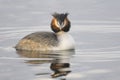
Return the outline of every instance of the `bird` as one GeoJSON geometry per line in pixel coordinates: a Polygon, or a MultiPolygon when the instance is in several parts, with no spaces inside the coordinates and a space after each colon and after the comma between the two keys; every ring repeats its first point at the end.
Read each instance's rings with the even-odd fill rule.
{"type": "Polygon", "coordinates": [[[52,14],[53,18],[52,18],[50,26],[52,31],[51,32],[43,31],[40,32],[40,31],[29,34],[21,39],[16,45],[15,48],[17,50],[21,50],[36,51],[45,51],[54,50],[52,51],[59,50],[74,50],[75,48],[75,42],[71,35],[67,32],[69,32],[71,27],[71,23],[69,19],[68,18],[68,14],[70,13],[56,13],[56,12],[52,14]]]}

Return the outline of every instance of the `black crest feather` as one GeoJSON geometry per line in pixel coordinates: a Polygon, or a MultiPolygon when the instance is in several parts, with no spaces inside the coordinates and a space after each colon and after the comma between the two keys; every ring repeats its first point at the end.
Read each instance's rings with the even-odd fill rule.
{"type": "Polygon", "coordinates": [[[52,16],[59,20],[60,18],[60,20],[64,20],[68,15],[68,13],[56,13],[56,12],[52,14],[52,16]]]}

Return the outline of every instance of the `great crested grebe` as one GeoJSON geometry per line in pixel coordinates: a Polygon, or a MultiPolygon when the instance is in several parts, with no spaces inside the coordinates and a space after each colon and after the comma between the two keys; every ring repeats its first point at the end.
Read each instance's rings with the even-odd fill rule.
{"type": "Polygon", "coordinates": [[[67,17],[68,15],[68,13],[64,13],[60,14],[59,13],[55,13],[51,16],[53,16],[53,18],[51,22],[51,30],[52,28],[53,32],[37,32],[30,34],[26,36],[22,39],[19,42],[19,43],[15,46],[16,50],[40,50],[40,51],[43,50],[41,51],[52,50],[68,50],[73,49],[75,48],[74,44],[74,40],[73,39],[67,32],[70,30],[71,24],[67,17]]]}

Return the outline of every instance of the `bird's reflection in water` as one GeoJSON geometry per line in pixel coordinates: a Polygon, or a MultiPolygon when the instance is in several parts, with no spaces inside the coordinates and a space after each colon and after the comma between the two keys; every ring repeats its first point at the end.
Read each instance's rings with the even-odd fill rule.
{"type": "MultiPolygon", "coordinates": [[[[71,72],[70,67],[70,58],[73,57],[71,56],[75,54],[75,51],[74,50],[64,51],[47,51],[43,52],[37,51],[22,51],[24,50],[20,51],[22,50],[17,50],[17,52],[20,56],[21,57],[29,58],[26,62],[26,63],[33,64],[37,64],[50,63],[50,67],[49,65],[50,68],[53,72],[51,75],[52,78],[57,78],[58,77],[65,76],[69,73],[71,72]]],[[[61,79],[64,80],[66,79],[61,79]]]]}

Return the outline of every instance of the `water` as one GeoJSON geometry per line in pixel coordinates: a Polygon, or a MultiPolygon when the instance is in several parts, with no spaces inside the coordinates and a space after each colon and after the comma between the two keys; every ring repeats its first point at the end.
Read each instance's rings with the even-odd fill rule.
{"type": "Polygon", "coordinates": [[[39,52],[17,51],[13,48],[19,40],[26,35],[30,33],[43,30],[48,31],[50,31],[49,28],[47,29],[48,26],[40,26],[42,27],[37,26],[33,28],[34,27],[16,27],[18,28],[14,27],[13,28],[9,27],[2,27],[0,30],[0,52],[1,50],[0,57],[0,79],[3,80],[66,80],[95,80],[119,80],[120,78],[119,76],[120,72],[120,42],[119,44],[120,38],[120,30],[119,25],[74,25],[71,30],[70,33],[72,35],[76,42],[76,47],[75,51],[57,51],[51,52],[53,51],[43,52],[39,52]]]}
{"type": "Polygon", "coordinates": [[[120,78],[119,73],[120,75],[120,11],[119,9],[120,5],[119,0],[0,0],[0,80],[119,80],[120,78]],[[73,37],[75,39],[76,45],[75,51],[65,51],[45,52],[39,52],[15,51],[14,47],[20,39],[29,34],[33,32],[40,31],[51,31],[49,25],[52,17],[51,14],[55,12],[68,12],[70,13],[69,18],[72,23],[72,26],[70,32],[69,32],[73,37]]]}

